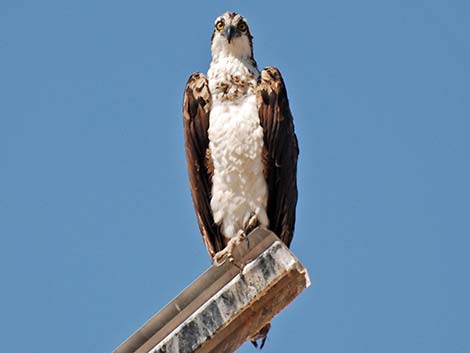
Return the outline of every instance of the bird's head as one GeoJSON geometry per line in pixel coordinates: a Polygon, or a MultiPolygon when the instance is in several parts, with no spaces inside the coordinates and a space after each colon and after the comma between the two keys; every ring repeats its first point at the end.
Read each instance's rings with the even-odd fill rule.
{"type": "Polygon", "coordinates": [[[246,20],[239,14],[232,12],[227,12],[220,16],[215,20],[214,31],[212,36],[211,45],[212,56],[214,57],[222,55],[231,55],[240,58],[253,58],[252,38],[246,20]]]}

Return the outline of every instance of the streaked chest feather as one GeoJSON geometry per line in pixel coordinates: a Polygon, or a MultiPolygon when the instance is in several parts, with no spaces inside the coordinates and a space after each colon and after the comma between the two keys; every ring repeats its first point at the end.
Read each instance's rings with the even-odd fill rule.
{"type": "Polygon", "coordinates": [[[208,72],[209,85],[213,100],[220,101],[228,100],[233,102],[255,93],[256,81],[258,79],[259,73],[257,69],[249,59],[242,60],[234,57],[224,57],[222,58],[218,58],[213,61],[208,72]]]}

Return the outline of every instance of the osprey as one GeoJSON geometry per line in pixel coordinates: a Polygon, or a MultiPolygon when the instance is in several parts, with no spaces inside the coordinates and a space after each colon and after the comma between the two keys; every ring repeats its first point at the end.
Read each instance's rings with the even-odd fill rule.
{"type": "MultiPolygon", "coordinates": [[[[297,197],[296,170],[299,151],[285,86],[279,70],[270,66],[260,72],[253,56],[252,38],[246,20],[239,14],[228,12],[217,18],[211,41],[212,60],[206,77],[203,73],[193,73],[188,80],[184,95],[183,113],[186,157],[192,197],[202,237],[213,262],[217,265],[226,259],[233,260],[231,253],[234,247],[254,228],[261,227],[271,230],[289,247],[293,236],[297,197]]],[[[264,344],[270,325],[268,324],[250,338],[256,348],[258,339],[262,339],[261,348],[264,344]]]]}

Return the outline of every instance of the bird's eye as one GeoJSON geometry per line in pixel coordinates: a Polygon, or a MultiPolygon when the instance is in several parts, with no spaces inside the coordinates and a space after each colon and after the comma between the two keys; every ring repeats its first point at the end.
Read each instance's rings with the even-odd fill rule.
{"type": "Polygon", "coordinates": [[[222,21],[218,21],[215,26],[215,28],[219,31],[223,30],[224,28],[224,22],[222,21]]]}
{"type": "Polygon", "coordinates": [[[243,22],[239,22],[238,26],[237,26],[240,31],[245,32],[247,30],[247,26],[245,22],[241,21],[243,22]]]}

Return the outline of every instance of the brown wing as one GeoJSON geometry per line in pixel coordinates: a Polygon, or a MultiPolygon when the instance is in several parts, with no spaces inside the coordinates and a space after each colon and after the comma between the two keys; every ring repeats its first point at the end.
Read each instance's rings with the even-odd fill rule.
{"type": "Polygon", "coordinates": [[[297,140],[294,130],[293,120],[290,110],[285,86],[279,70],[273,67],[267,67],[262,71],[258,81],[257,92],[257,100],[260,120],[264,133],[264,149],[263,154],[265,169],[264,171],[268,186],[268,199],[267,212],[270,224],[269,228],[285,243],[289,246],[293,236],[295,220],[295,211],[297,200],[297,186],[296,182],[297,162],[299,152],[297,140]]]}
{"type": "Polygon", "coordinates": [[[186,86],[184,95],[183,112],[186,158],[192,197],[200,229],[205,244],[211,257],[224,248],[225,243],[219,227],[214,222],[210,203],[212,184],[211,179],[213,170],[211,157],[210,156],[208,134],[211,99],[207,78],[202,73],[194,73],[189,78],[186,86]]]}

